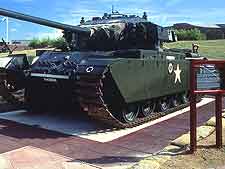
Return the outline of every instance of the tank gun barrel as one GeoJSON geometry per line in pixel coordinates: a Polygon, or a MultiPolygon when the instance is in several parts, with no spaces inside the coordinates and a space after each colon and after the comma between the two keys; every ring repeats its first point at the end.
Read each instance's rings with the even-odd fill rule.
{"type": "Polygon", "coordinates": [[[63,30],[68,31],[80,33],[85,33],[89,34],[90,33],[90,29],[86,28],[81,28],[83,27],[76,26],[65,24],[64,24],[57,22],[41,18],[28,15],[13,11],[1,8],[0,9],[0,15],[16,19],[20,20],[34,23],[46,26],[63,30]]]}

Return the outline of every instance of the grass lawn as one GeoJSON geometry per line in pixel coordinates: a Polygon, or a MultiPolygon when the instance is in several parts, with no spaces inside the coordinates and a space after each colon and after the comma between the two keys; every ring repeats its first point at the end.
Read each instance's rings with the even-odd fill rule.
{"type": "Polygon", "coordinates": [[[223,147],[220,149],[216,149],[215,146],[215,142],[216,134],[215,132],[213,133],[208,137],[198,142],[198,147],[197,151],[194,155],[190,154],[183,154],[172,156],[172,158],[168,161],[163,164],[159,169],[224,169],[225,167],[225,144],[224,146],[225,140],[225,128],[223,128],[223,147]]]}
{"type": "Polygon", "coordinates": [[[166,47],[171,48],[187,48],[191,49],[192,47],[192,43],[195,43],[199,45],[200,46],[199,51],[201,55],[212,58],[224,58],[225,60],[225,40],[211,40],[207,41],[181,41],[173,43],[169,43],[165,44],[166,47]]]}
{"type": "MultiPolygon", "coordinates": [[[[169,48],[187,48],[191,49],[192,47],[192,43],[194,43],[199,44],[200,48],[199,51],[201,55],[212,58],[224,58],[225,60],[225,40],[210,40],[208,41],[181,41],[173,43],[166,43],[165,46],[169,48]]],[[[31,56],[32,59],[36,54],[36,50],[26,50],[24,51],[16,51],[14,52],[15,54],[20,53],[24,53],[28,55],[26,56],[31,56]]],[[[0,57],[2,56],[6,56],[9,54],[5,53],[0,53],[0,57]]]]}
{"type": "MultiPolygon", "coordinates": [[[[27,54],[27,56],[34,56],[32,57],[36,56],[36,50],[26,50],[22,51],[16,51],[12,53],[17,54],[27,54]]],[[[9,53],[0,53],[0,57],[5,56],[9,55],[7,54],[9,53]]]]}
{"type": "MultiPolygon", "coordinates": [[[[28,57],[28,61],[31,63],[34,58],[35,56],[36,58],[36,49],[32,49],[34,50],[30,50],[18,51],[13,52],[13,54],[26,54],[28,57]]],[[[9,55],[9,53],[0,53],[0,57],[4,57],[9,55]]],[[[48,48],[50,49],[46,49],[48,50],[52,50],[52,48],[48,48]]]]}

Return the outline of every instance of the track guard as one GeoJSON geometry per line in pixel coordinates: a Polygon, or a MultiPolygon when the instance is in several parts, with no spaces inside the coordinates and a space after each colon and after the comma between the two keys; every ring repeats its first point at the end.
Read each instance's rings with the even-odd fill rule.
{"type": "Polygon", "coordinates": [[[26,82],[26,78],[29,71],[29,67],[30,67],[27,57],[25,54],[20,54],[16,55],[9,55],[8,57],[0,58],[0,96],[2,96],[3,100],[7,101],[9,103],[13,104],[17,104],[21,102],[23,95],[23,89],[25,88],[26,82]]]}

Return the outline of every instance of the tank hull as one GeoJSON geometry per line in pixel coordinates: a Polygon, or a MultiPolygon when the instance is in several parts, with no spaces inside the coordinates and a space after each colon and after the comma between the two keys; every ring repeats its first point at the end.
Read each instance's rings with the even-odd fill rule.
{"type": "Polygon", "coordinates": [[[24,98],[26,106],[30,112],[43,112],[48,110],[53,111],[59,110],[61,111],[70,109],[75,112],[86,113],[92,118],[117,128],[133,127],[166,114],[172,111],[188,105],[188,103],[182,100],[182,95],[188,93],[189,89],[188,83],[189,79],[189,61],[185,59],[185,54],[172,52],[159,52],[148,50],[127,50],[129,51],[95,52],[92,53],[88,52],[48,52],[42,55],[35,63],[31,65],[28,75],[24,78],[24,87],[25,91],[24,98]],[[137,107],[137,112],[135,119],[126,119],[127,112],[130,108],[137,107]],[[153,105],[151,114],[143,115],[144,107],[150,101],[153,105]],[[180,104],[174,104],[175,99],[180,104]]]}
{"type": "MultiPolygon", "coordinates": [[[[86,111],[90,117],[117,128],[124,128],[136,126],[166,114],[172,111],[177,110],[188,105],[188,103],[182,100],[181,96],[189,91],[188,81],[189,79],[189,66],[190,62],[184,59],[185,56],[181,54],[176,57],[175,55],[173,60],[168,60],[172,57],[167,53],[158,54],[163,59],[155,59],[149,58],[153,55],[143,58],[121,58],[108,63],[99,73],[94,72],[84,72],[79,75],[79,80],[77,80],[77,94],[78,100],[83,111],[86,111]],[[165,110],[160,110],[155,108],[154,112],[144,117],[138,115],[136,120],[127,122],[122,117],[124,112],[130,105],[134,105],[140,108],[153,99],[156,104],[161,104],[160,102],[166,98],[169,107],[165,110]],[[180,105],[173,105],[169,102],[176,97],[180,105]]],[[[86,61],[86,65],[82,65],[86,68],[92,66],[86,61]]],[[[93,69],[100,69],[96,64],[93,69]]],[[[144,53],[148,52],[149,53],[155,51],[141,51],[144,53]]]]}

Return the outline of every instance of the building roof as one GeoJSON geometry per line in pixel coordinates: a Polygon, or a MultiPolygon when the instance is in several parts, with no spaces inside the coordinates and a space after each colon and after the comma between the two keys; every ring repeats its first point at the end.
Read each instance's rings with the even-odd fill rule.
{"type": "Polygon", "coordinates": [[[213,29],[225,28],[225,24],[197,24],[183,23],[176,23],[178,24],[174,24],[174,26],[180,26],[178,25],[187,26],[191,26],[203,28],[215,28],[213,29]]]}
{"type": "Polygon", "coordinates": [[[205,28],[221,28],[221,27],[215,24],[194,24],[194,26],[205,28]]]}

